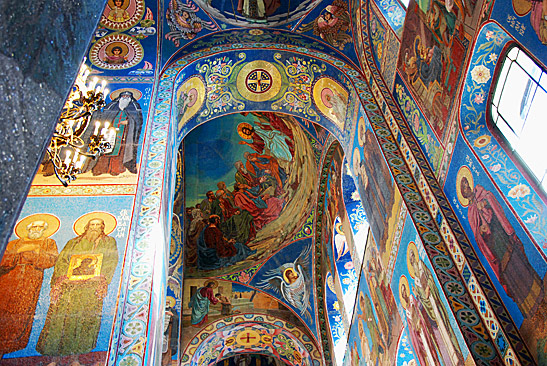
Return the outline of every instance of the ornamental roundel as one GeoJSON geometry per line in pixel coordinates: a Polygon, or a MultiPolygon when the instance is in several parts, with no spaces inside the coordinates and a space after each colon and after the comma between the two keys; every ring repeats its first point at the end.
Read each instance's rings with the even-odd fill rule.
{"type": "Polygon", "coordinates": [[[279,93],[281,86],[281,75],[277,68],[269,62],[261,60],[256,60],[245,65],[238,74],[236,83],[238,91],[245,99],[256,102],[261,102],[270,100],[279,93]]]}
{"type": "Polygon", "coordinates": [[[252,71],[252,72],[248,74],[246,79],[245,84],[248,90],[254,93],[262,93],[266,92],[271,88],[272,84],[272,79],[270,74],[265,70],[261,69],[257,69],[252,71]]]}
{"type": "Polygon", "coordinates": [[[132,37],[124,34],[110,34],[98,40],[92,47],[89,54],[90,61],[96,66],[103,69],[115,70],[128,69],[138,64],[143,59],[144,53],[142,45],[132,37]]]}
{"type": "Polygon", "coordinates": [[[143,16],[145,11],[144,0],[109,0],[101,17],[100,24],[108,29],[120,31],[126,30],[131,28],[139,23],[143,16]]]}

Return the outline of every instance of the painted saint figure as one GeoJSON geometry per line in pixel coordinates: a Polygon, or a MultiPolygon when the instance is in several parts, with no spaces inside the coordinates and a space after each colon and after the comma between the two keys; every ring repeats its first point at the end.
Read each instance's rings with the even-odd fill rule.
{"type": "MultiPolygon", "coordinates": [[[[115,239],[105,234],[105,222],[97,212],[86,215],[89,220],[83,229],[83,233],[77,237],[69,240],[61,252],[55,264],[54,271],[51,281],[50,304],[47,314],[44,327],[39,337],[36,350],[44,355],[55,356],[73,355],[91,352],[96,346],[101,322],[103,307],[103,301],[107,294],[108,286],[112,280],[118,261],[118,252],[115,239]],[[74,274],[74,270],[83,259],[92,257],[95,261],[93,274],[83,276],[74,274]]],[[[75,229],[79,221],[87,217],[83,216],[75,224],[75,229]]]]}
{"type": "Polygon", "coordinates": [[[196,292],[190,299],[189,306],[192,310],[191,317],[191,322],[192,326],[197,327],[201,327],[207,322],[208,318],[209,307],[211,303],[214,305],[218,303],[219,299],[216,298],[213,293],[213,288],[216,288],[216,283],[212,281],[208,281],[204,287],[200,287],[196,292]]]}
{"type": "Polygon", "coordinates": [[[496,276],[509,296],[513,299],[525,318],[529,318],[535,314],[544,297],[544,290],[541,279],[529,262],[522,243],[505,214],[503,209],[491,192],[478,185],[472,188],[468,178],[464,174],[460,181],[460,191],[463,198],[468,200],[468,215],[469,223],[477,244],[479,248],[490,264],[496,276]]]}
{"type": "Polygon", "coordinates": [[[408,329],[412,345],[420,363],[420,365],[431,365],[429,366],[441,365],[435,347],[435,343],[433,339],[431,330],[425,319],[425,315],[420,309],[414,296],[409,290],[406,278],[402,277],[399,287],[400,293],[400,297],[406,316],[408,329]]]}
{"type": "Polygon", "coordinates": [[[443,360],[446,365],[463,365],[464,363],[459,345],[455,334],[449,319],[448,313],[443,305],[438,288],[434,280],[433,275],[423,260],[417,258],[418,255],[416,250],[411,250],[412,246],[409,246],[408,255],[409,264],[414,268],[415,279],[413,290],[419,303],[420,309],[427,315],[426,319],[429,323],[436,339],[436,345],[443,360]]]}
{"type": "Polygon", "coordinates": [[[54,216],[43,214],[45,215],[33,215],[22,220],[18,225],[16,232],[20,238],[10,241],[7,246],[0,264],[0,320],[0,359],[3,354],[23,349],[27,346],[33,323],[37,303],[39,296],[45,269],[52,267],[55,263],[58,253],[55,241],[49,237],[59,226],[58,220],[54,216]]]}
{"type": "Polygon", "coordinates": [[[127,8],[126,6],[124,9],[124,2],[127,0],[114,0],[114,6],[109,12],[107,18],[112,21],[117,22],[123,22],[129,19],[130,18],[129,14],[125,8],[127,8]]]}
{"type": "Polygon", "coordinates": [[[281,4],[280,0],[239,0],[238,2],[237,11],[243,15],[250,20],[261,21],[265,22],[267,17],[273,14],[281,4]]]}
{"type": "Polygon", "coordinates": [[[341,0],[334,0],[331,5],[327,6],[324,11],[314,21],[300,27],[299,32],[303,33],[313,30],[313,34],[320,37],[326,42],[339,49],[344,50],[346,44],[351,43],[352,39],[351,35],[347,33],[350,26],[350,16],[348,10],[348,4],[341,0]]]}
{"type": "Polygon", "coordinates": [[[111,49],[111,54],[105,53],[104,60],[107,63],[113,65],[117,65],[126,63],[128,61],[126,55],[123,54],[123,50],[120,46],[116,46],[111,49]]]}
{"type": "MultiPolygon", "coordinates": [[[[143,116],[141,106],[135,98],[133,92],[128,90],[123,90],[119,95],[114,98],[102,111],[94,114],[93,119],[90,125],[90,129],[95,128],[95,121],[104,121],[109,122],[109,129],[115,131],[115,139],[111,150],[106,154],[101,156],[96,160],[91,160],[85,171],[91,170],[94,176],[105,174],[116,176],[128,170],[130,173],[137,174],[137,152],[143,121],[143,116]]],[[[115,95],[115,91],[111,94],[115,95]]]]}

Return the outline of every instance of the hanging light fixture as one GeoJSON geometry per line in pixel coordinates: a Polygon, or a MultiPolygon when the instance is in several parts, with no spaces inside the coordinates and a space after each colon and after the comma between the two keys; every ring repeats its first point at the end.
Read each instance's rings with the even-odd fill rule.
{"type": "Polygon", "coordinates": [[[106,81],[99,82],[98,78],[94,77],[88,84],[87,81],[90,71],[84,60],[71,91],[64,106],[50,144],[47,149],[48,159],[45,164],[50,162],[57,177],[65,187],[80,174],[87,158],[95,159],[112,148],[112,131],[109,127],[109,123],[105,121],[104,126],[97,120],[93,133],[88,127],[94,112],[101,109],[105,104],[105,99],[109,92],[106,88],[106,81]]]}

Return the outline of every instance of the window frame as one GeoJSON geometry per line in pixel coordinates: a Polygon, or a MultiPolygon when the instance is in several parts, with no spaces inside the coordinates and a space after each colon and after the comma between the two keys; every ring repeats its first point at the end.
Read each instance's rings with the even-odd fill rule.
{"type": "MultiPolygon", "coordinates": [[[[540,180],[531,169],[521,155],[512,146],[502,131],[498,127],[493,116],[493,101],[498,84],[507,81],[499,79],[505,63],[512,61],[506,57],[516,47],[527,56],[545,73],[547,72],[544,66],[527,50],[523,46],[513,41],[506,44],[500,53],[492,78],[492,82],[488,94],[485,119],[487,127],[505,153],[514,164],[530,185],[533,190],[537,192],[542,201],[547,204],[547,188],[543,187],[540,180]]],[[[547,171],[543,179],[547,182],[547,171]]],[[[505,119],[500,113],[500,118],[505,119]]]]}

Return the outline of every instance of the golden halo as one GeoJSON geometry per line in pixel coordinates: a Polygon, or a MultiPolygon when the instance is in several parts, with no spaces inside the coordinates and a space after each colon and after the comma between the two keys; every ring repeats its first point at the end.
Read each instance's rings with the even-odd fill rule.
{"type": "Polygon", "coordinates": [[[48,228],[44,232],[42,237],[44,238],[52,236],[59,229],[60,225],[60,220],[55,216],[51,214],[37,213],[26,217],[19,221],[16,226],[14,230],[15,234],[20,238],[25,238],[27,233],[26,229],[29,224],[35,221],[43,221],[48,224],[48,228]]]}
{"type": "Polygon", "coordinates": [[[405,310],[407,309],[408,305],[407,301],[403,299],[402,293],[402,289],[403,285],[405,286],[408,294],[410,297],[410,290],[408,280],[405,275],[402,275],[399,281],[399,295],[401,303],[401,304],[405,310]]]}
{"type": "Polygon", "coordinates": [[[463,207],[467,207],[469,204],[469,200],[462,195],[461,190],[461,181],[463,177],[466,177],[469,183],[470,187],[470,188],[473,192],[474,186],[473,175],[468,167],[464,165],[459,170],[457,174],[456,181],[456,191],[458,199],[460,203],[463,207]]]}
{"type": "Polygon", "coordinates": [[[523,0],[512,0],[512,2],[513,8],[516,14],[522,17],[523,16],[530,12],[532,7],[532,3],[531,1],[523,0]]]}
{"type": "Polygon", "coordinates": [[[122,92],[128,91],[132,93],[134,98],[137,100],[138,100],[142,97],[142,93],[140,90],[132,88],[122,88],[111,92],[109,95],[111,100],[115,100],[122,92]]]}
{"type": "Polygon", "coordinates": [[[365,308],[366,302],[365,297],[362,291],[360,291],[359,296],[359,306],[362,312],[366,311],[365,310],[365,308]]]}
{"type": "Polygon", "coordinates": [[[213,289],[214,289],[218,287],[218,281],[211,279],[206,279],[203,284],[204,288],[205,287],[209,284],[208,283],[212,282],[213,284],[212,290],[213,289]]]}
{"type": "Polygon", "coordinates": [[[106,236],[113,232],[117,225],[117,220],[112,214],[105,212],[100,211],[96,211],[85,214],[80,217],[74,222],[73,229],[75,233],[79,236],[83,234],[85,227],[90,221],[94,219],[98,219],[103,220],[105,225],[104,232],[106,236]]]}
{"type": "Polygon", "coordinates": [[[359,119],[358,124],[358,128],[357,132],[358,136],[358,142],[361,147],[364,147],[365,141],[364,139],[365,135],[366,126],[365,125],[365,120],[363,116],[362,115],[359,119]]]}
{"type": "Polygon", "coordinates": [[[115,47],[120,47],[122,50],[122,54],[121,52],[120,56],[127,56],[129,52],[129,48],[128,45],[122,42],[113,42],[109,44],[108,44],[105,49],[105,53],[109,56],[114,56],[112,52],[112,49],[115,47]]]}
{"type": "Polygon", "coordinates": [[[328,271],[326,283],[327,283],[329,289],[334,293],[336,293],[336,291],[334,283],[334,279],[331,273],[329,272],[328,271]]]}
{"type": "MultiPolygon", "coordinates": [[[[125,10],[129,7],[130,3],[131,0],[122,0],[123,4],[121,8],[125,10]]],[[[109,6],[112,10],[115,6],[115,4],[114,0],[109,0],[108,3],[109,6]]]]}
{"type": "Polygon", "coordinates": [[[287,272],[293,272],[298,278],[298,273],[295,271],[293,267],[288,267],[290,268],[285,269],[283,273],[283,278],[287,284],[290,284],[290,281],[287,275],[287,272]]]}
{"type": "Polygon", "coordinates": [[[343,223],[340,222],[336,223],[335,228],[336,232],[341,235],[344,235],[342,224],[343,223]]]}
{"type": "Polygon", "coordinates": [[[167,296],[166,299],[166,306],[173,308],[176,304],[176,299],[172,296],[167,296]]]}
{"type": "Polygon", "coordinates": [[[415,243],[411,241],[408,245],[407,250],[407,266],[409,273],[412,278],[415,278],[415,271],[416,269],[411,265],[410,258],[410,252],[414,252],[416,260],[420,259],[419,258],[418,251],[415,243]]]}
{"type": "Polygon", "coordinates": [[[238,134],[244,139],[249,140],[251,139],[252,133],[248,134],[243,131],[245,129],[249,129],[247,130],[252,131],[253,129],[252,125],[248,124],[250,123],[243,122],[238,125],[237,130],[238,134]]]}

